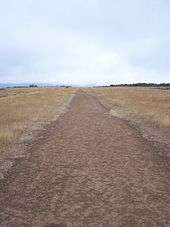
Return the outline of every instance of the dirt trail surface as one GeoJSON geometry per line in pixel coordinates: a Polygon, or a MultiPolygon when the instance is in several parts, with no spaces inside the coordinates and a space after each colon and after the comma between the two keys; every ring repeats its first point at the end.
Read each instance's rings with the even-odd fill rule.
{"type": "Polygon", "coordinates": [[[77,92],[70,105],[67,112],[58,118],[46,131],[42,132],[41,137],[37,140],[28,148],[26,156],[17,160],[15,166],[13,166],[6,177],[0,181],[0,227],[45,226],[76,226],[86,226],[145,227],[160,226],[168,227],[170,224],[169,220],[170,216],[168,169],[166,160],[159,154],[159,149],[154,147],[148,142],[134,129],[129,126],[127,122],[109,115],[109,111],[104,108],[95,97],[82,92],[77,92]]]}

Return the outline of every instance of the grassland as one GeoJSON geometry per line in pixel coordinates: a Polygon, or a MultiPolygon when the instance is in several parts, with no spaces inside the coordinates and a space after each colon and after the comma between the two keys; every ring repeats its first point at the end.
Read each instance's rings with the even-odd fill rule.
{"type": "Polygon", "coordinates": [[[0,90],[0,153],[5,151],[11,146],[22,141],[30,136],[32,132],[38,128],[42,127],[43,125],[56,119],[59,114],[63,111],[68,102],[75,91],[72,89],[37,89],[12,89],[0,90]]]}
{"type": "Polygon", "coordinates": [[[110,108],[116,109],[123,110],[123,112],[134,117],[136,116],[141,118],[142,119],[146,122],[151,123],[155,126],[157,126],[161,128],[170,128],[170,90],[157,89],[149,88],[125,88],[121,87],[123,88],[100,88],[92,89],[91,92],[97,95],[105,104],[109,105],[110,108]]]}
{"type": "MultiPolygon", "coordinates": [[[[75,93],[75,89],[42,89],[35,88],[31,89],[10,89],[0,90],[0,154],[12,146],[31,137],[33,132],[50,122],[55,120],[64,110],[71,97],[75,93]]],[[[146,88],[97,88],[95,89],[84,89],[87,91],[98,96],[100,100],[112,110],[114,114],[122,114],[130,116],[132,118],[137,116],[145,121],[150,123],[155,126],[166,129],[170,129],[170,90],[166,90],[146,88]]]]}

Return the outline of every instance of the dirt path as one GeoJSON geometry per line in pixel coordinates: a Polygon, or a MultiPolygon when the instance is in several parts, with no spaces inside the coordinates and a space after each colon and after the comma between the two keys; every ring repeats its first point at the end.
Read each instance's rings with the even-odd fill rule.
{"type": "Polygon", "coordinates": [[[0,182],[0,226],[4,227],[41,226],[58,226],[48,224],[53,223],[63,223],[63,226],[110,226],[135,227],[139,226],[143,227],[162,226],[166,227],[170,225],[169,218],[170,205],[168,200],[169,196],[169,186],[167,169],[164,165],[165,160],[159,160],[156,149],[139,135],[136,130],[132,128],[124,121],[109,115],[107,110],[100,104],[96,98],[82,92],[80,92],[75,95],[67,112],[51,125],[50,128],[42,133],[42,138],[33,143],[32,147],[28,149],[26,157],[19,159],[4,180],[0,182]]]}

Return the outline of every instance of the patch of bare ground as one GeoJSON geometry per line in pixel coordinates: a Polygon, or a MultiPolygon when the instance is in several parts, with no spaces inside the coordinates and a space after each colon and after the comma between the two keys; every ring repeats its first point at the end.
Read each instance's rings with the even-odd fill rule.
{"type": "Polygon", "coordinates": [[[4,227],[19,226],[68,226],[66,227],[99,226],[134,227],[168,227],[170,224],[170,190],[169,173],[167,161],[164,156],[160,157],[158,152],[164,152],[154,146],[144,138],[141,135],[135,128],[131,127],[127,121],[110,115],[107,109],[93,96],[79,91],[73,98],[67,111],[48,127],[48,130],[43,131],[40,137],[27,149],[27,156],[17,160],[15,164],[4,178],[0,182],[0,225],[4,227]]]}

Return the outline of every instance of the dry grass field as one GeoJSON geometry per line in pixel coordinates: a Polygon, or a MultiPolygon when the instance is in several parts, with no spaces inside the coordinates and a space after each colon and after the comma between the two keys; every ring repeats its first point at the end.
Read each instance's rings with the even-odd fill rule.
{"type": "MultiPolygon", "coordinates": [[[[162,121],[168,119],[169,109],[169,91],[145,89],[85,89],[77,89],[76,93],[70,104],[69,100],[75,91],[70,89],[48,89],[16,90],[4,91],[0,98],[1,112],[1,147],[11,143],[10,149],[0,155],[0,226],[6,227],[13,226],[47,227],[58,226],[66,227],[71,226],[101,226],[144,227],[159,226],[166,227],[170,226],[170,204],[168,198],[170,198],[169,166],[169,144],[155,142],[155,140],[147,140],[132,122],[123,116],[118,118],[111,114],[111,110],[119,115],[119,107],[126,115],[128,107],[130,113],[135,113],[149,119],[153,118],[162,127],[169,127],[168,121],[162,121]],[[15,142],[20,140],[28,131],[33,133],[33,137],[14,146],[15,142]],[[54,121],[42,128],[40,126],[53,120],[64,110],[64,114],[54,121]],[[104,105],[110,105],[107,110],[104,105]],[[69,102],[69,108],[65,108],[69,102]],[[39,129],[34,131],[34,127],[39,129]]],[[[170,130],[161,130],[153,127],[153,131],[168,132],[170,130]]]]}
{"type": "Polygon", "coordinates": [[[51,89],[53,88],[45,89],[39,89],[10,89],[0,90],[0,153],[6,150],[9,146],[19,142],[21,140],[23,140],[31,134],[31,132],[39,128],[43,125],[56,119],[59,114],[63,111],[69,100],[74,93],[74,89],[51,89]]]}
{"type": "MultiPolygon", "coordinates": [[[[76,90],[71,89],[45,89],[31,88],[29,89],[10,89],[0,90],[0,152],[5,151],[8,147],[25,139],[32,135],[32,132],[37,129],[42,127],[43,125],[56,119],[59,114],[63,111],[69,100],[76,90]]],[[[96,95],[101,100],[110,107],[113,111],[119,108],[122,108],[123,112],[130,114],[133,116],[138,116],[146,121],[162,128],[170,128],[170,90],[153,89],[145,88],[98,88],[96,89],[91,89],[85,90],[96,95]]]]}
{"type": "Polygon", "coordinates": [[[162,128],[170,128],[170,90],[157,89],[145,88],[99,88],[95,89],[90,90],[97,95],[102,101],[105,100],[109,106],[114,108],[112,109],[120,108],[124,109],[129,114],[140,117],[146,121],[151,123],[155,126],[158,126],[162,128]]]}

